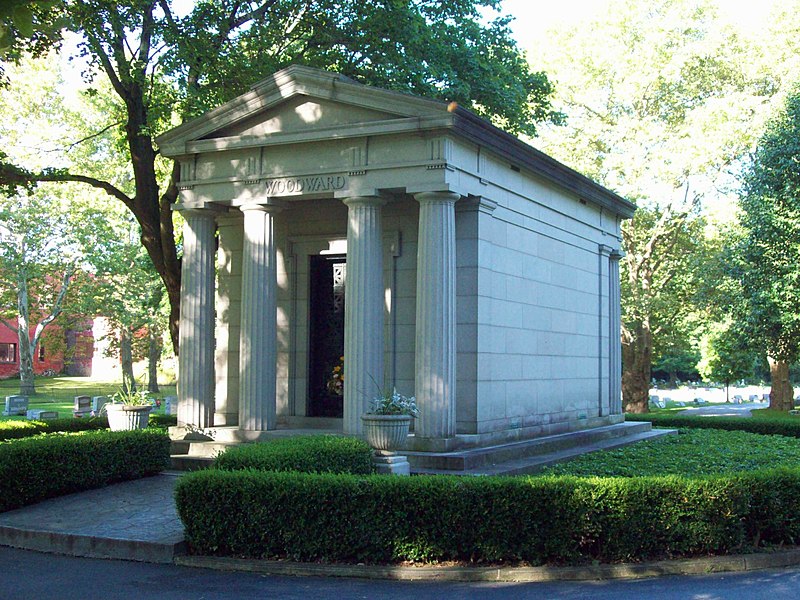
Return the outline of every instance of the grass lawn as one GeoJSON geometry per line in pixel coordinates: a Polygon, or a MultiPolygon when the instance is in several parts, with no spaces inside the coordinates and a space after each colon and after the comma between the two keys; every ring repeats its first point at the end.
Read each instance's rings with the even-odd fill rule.
{"type": "MultiPolygon", "coordinates": [[[[35,381],[37,393],[29,398],[29,409],[41,409],[58,411],[60,417],[67,417],[71,416],[74,403],[74,397],[79,395],[98,396],[109,396],[119,390],[120,382],[116,381],[107,381],[84,377],[54,376],[56,377],[37,377],[35,381]]],[[[15,378],[0,380],[0,397],[18,394],[19,390],[19,379],[15,378]]],[[[160,385],[160,392],[153,396],[159,398],[176,394],[176,385],[160,385]]],[[[20,417],[6,417],[0,416],[0,420],[20,417]]],[[[164,413],[163,406],[155,411],[164,413]]]]}
{"type": "Polygon", "coordinates": [[[653,475],[702,475],[725,474],[782,466],[800,466],[800,439],[773,435],[762,435],[736,431],[726,431],[710,429],[685,429],[674,435],[636,443],[622,448],[591,453],[569,462],[549,467],[542,474],[568,474],[586,477],[595,476],[614,476],[629,477],[653,475]]]}

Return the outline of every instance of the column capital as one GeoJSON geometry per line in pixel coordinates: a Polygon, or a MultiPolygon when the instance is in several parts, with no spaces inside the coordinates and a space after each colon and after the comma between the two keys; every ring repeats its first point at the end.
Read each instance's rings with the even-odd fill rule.
{"type": "Polygon", "coordinates": [[[611,251],[610,255],[610,259],[613,261],[617,262],[619,261],[626,256],[626,253],[620,248],[616,248],[611,251]]]}
{"type": "Polygon", "coordinates": [[[387,203],[387,199],[379,195],[355,195],[342,198],[341,199],[346,206],[375,206],[379,207],[384,205],[387,203]]]}
{"type": "Polygon", "coordinates": [[[598,251],[599,249],[599,254],[602,256],[611,256],[613,249],[613,248],[607,245],[603,244],[599,244],[598,251]]]}
{"type": "Polygon", "coordinates": [[[425,192],[421,192],[414,194],[414,199],[421,203],[432,204],[455,204],[461,197],[461,195],[455,192],[445,191],[427,191],[425,192]]]}
{"type": "Polygon", "coordinates": [[[172,210],[180,213],[185,216],[190,215],[197,217],[204,217],[213,218],[220,214],[227,212],[228,208],[219,205],[203,204],[188,204],[176,203],[171,206],[172,210]]]}
{"type": "Polygon", "coordinates": [[[281,211],[285,207],[284,204],[270,199],[265,202],[249,202],[238,206],[238,208],[241,212],[256,211],[268,213],[276,213],[281,211]]]}

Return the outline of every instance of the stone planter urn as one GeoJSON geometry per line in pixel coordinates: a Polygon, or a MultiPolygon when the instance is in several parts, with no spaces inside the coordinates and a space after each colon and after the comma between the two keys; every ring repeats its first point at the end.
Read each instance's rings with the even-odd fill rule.
{"type": "Polygon", "coordinates": [[[108,404],[105,405],[109,426],[112,431],[118,431],[140,429],[147,427],[149,420],[149,415],[153,407],[150,405],[136,405],[114,404],[108,404]]]}
{"type": "Polygon", "coordinates": [[[406,443],[412,417],[411,415],[396,415],[365,414],[361,416],[366,440],[373,449],[388,451],[402,449],[406,443]]]}

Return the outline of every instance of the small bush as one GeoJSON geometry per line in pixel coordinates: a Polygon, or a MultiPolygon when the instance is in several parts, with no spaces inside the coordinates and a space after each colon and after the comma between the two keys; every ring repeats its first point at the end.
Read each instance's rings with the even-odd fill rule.
{"type": "Polygon", "coordinates": [[[293,437],[273,440],[268,442],[249,444],[231,448],[217,457],[214,462],[214,466],[221,469],[230,470],[254,469],[270,471],[290,471],[314,473],[337,473],[368,474],[373,472],[372,451],[365,441],[356,438],[326,435],[293,437]]]}
{"type": "Polygon", "coordinates": [[[7,441],[0,444],[0,511],[10,510],[52,497],[103,486],[114,482],[138,478],[162,471],[169,466],[169,438],[162,433],[151,431],[132,431],[120,432],[96,431],[74,434],[52,434],[7,441]]]}
{"type": "Polygon", "coordinates": [[[149,426],[164,428],[167,428],[171,426],[177,426],[177,415],[171,415],[156,413],[151,413],[149,417],[149,426]]]}
{"type": "Polygon", "coordinates": [[[75,432],[100,430],[109,428],[107,418],[103,416],[92,418],[63,418],[44,421],[14,420],[0,420],[0,441],[23,438],[43,433],[64,432],[75,432]]]}
{"type": "Polygon", "coordinates": [[[642,414],[625,414],[626,421],[648,421],[657,427],[692,428],[714,429],[746,431],[752,433],[800,438],[800,417],[795,421],[785,418],[779,418],[761,417],[757,418],[747,417],[726,417],[671,414],[646,413],[642,414]]]}
{"type": "Polygon", "coordinates": [[[396,477],[210,470],[187,474],[180,480],[176,492],[177,507],[186,529],[187,540],[195,553],[259,558],[380,563],[407,561],[525,562],[532,564],[633,560],[742,552],[757,546],[794,544],[800,541],[800,523],[795,502],[800,492],[800,470],[783,469],[717,477],[692,478],[676,476],[636,478],[527,477],[523,478],[396,477]]]}

